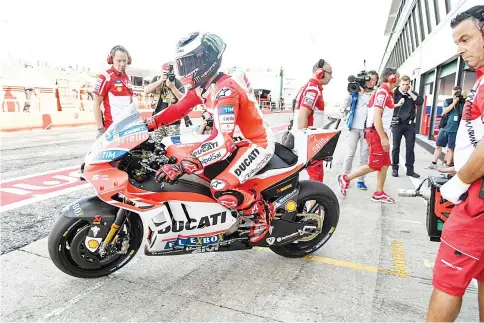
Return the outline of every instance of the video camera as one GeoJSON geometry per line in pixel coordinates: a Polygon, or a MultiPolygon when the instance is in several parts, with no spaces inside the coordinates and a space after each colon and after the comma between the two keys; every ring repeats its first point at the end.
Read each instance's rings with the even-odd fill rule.
{"type": "Polygon", "coordinates": [[[356,77],[354,75],[350,75],[348,78],[349,83],[347,88],[348,92],[352,93],[354,92],[358,92],[360,88],[365,88],[366,86],[366,82],[370,80],[371,80],[371,78],[366,71],[362,70],[356,77]]]}

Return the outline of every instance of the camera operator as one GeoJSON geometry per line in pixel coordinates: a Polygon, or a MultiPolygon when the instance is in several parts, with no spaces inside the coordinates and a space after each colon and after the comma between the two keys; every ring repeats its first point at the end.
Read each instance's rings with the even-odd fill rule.
{"type": "Polygon", "coordinates": [[[438,322],[449,321],[455,321],[460,311],[463,296],[472,279],[476,279],[478,283],[479,321],[484,321],[484,178],[484,5],[478,5],[456,15],[452,20],[450,24],[453,31],[453,39],[457,45],[457,52],[466,62],[468,66],[476,70],[477,80],[470,92],[463,109],[462,118],[457,132],[455,150],[455,168],[456,174],[446,183],[440,187],[440,192],[443,198],[455,204],[442,230],[441,241],[434,268],[433,279],[434,290],[431,297],[426,320],[438,322]]]}
{"type": "Polygon", "coordinates": [[[398,177],[399,160],[400,152],[400,147],[402,136],[405,137],[406,155],[405,161],[406,171],[406,175],[416,178],[421,176],[414,171],[415,156],[414,147],[415,149],[416,129],[415,123],[416,117],[416,107],[423,105],[423,98],[412,90],[409,77],[404,74],[401,78],[399,87],[394,92],[394,102],[395,104],[403,98],[405,100],[403,106],[394,108],[392,123],[393,146],[392,153],[392,177],[398,177]]]}
{"type": "Polygon", "coordinates": [[[453,151],[455,147],[457,132],[462,115],[465,99],[462,94],[462,90],[460,86],[456,86],[453,90],[453,97],[446,99],[443,105],[443,110],[440,122],[440,130],[436,142],[436,148],[434,152],[434,158],[429,168],[432,169],[436,169],[438,159],[442,151],[442,147],[448,146],[445,161],[447,166],[452,166],[453,162],[453,151]]]}
{"type": "MultiPolygon", "coordinates": [[[[161,76],[154,77],[151,83],[144,88],[144,93],[147,94],[154,93],[154,98],[152,103],[152,107],[154,110],[153,115],[154,115],[165,109],[172,104],[177,102],[184,94],[185,90],[183,85],[175,76],[173,72],[173,63],[165,63],[162,67],[162,71],[161,76]]],[[[166,136],[180,135],[180,127],[181,121],[179,120],[166,127],[162,130],[166,131],[165,137],[166,136]]],[[[187,128],[191,122],[188,116],[184,118],[187,128]]]]}
{"type": "Polygon", "coordinates": [[[395,199],[391,197],[384,192],[384,186],[386,178],[386,174],[391,162],[389,151],[390,150],[389,135],[392,117],[394,108],[403,105],[403,98],[396,104],[393,103],[393,94],[392,90],[398,85],[400,77],[396,69],[388,67],[383,70],[381,77],[383,83],[371,96],[368,104],[369,108],[365,132],[365,136],[369,149],[369,153],[368,164],[363,166],[349,174],[342,174],[337,177],[340,191],[345,196],[351,180],[375,171],[377,172],[377,182],[376,189],[372,195],[371,200],[375,202],[390,203],[394,203],[395,199]]]}
{"type": "MultiPolygon", "coordinates": [[[[312,70],[313,74],[311,78],[300,90],[296,97],[296,104],[294,112],[294,116],[293,125],[294,129],[302,129],[314,126],[314,122],[315,110],[324,111],[323,86],[328,84],[332,78],[332,66],[323,59],[321,59],[314,65],[312,70]]],[[[323,161],[319,160],[311,162],[307,169],[308,175],[311,180],[322,182],[324,177],[323,161]]]]}
{"type": "MultiPolygon", "coordinates": [[[[366,122],[368,111],[368,103],[374,88],[378,82],[378,73],[375,71],[370,71],[367,73],[363,71],[355,77],[350,75],[349,79],[348,90],[349,94],[343,103],[343,107],[347,116],[346,123],[349,130],[348,137],[348,146],[343,163],[343,173],[348,174],[351,172],[353,161],[358,144],[360,144],[360,166],[367,165],[368,161],[368,146],[365,137],[366,122]]],[[[365,175],[358,177],[357,187],[362,190],[367,189],[364,179],[365,175]]]]}
{"type": "Polygon", "coordinates": [[[202,115],[202,124],[199,125],[195,127],[194,132],[196,134],[202,134],[200,135],[207,134],[212,134],[213,124],[214,120],[212,115],[206,110],[203,110],[202,115]]]}

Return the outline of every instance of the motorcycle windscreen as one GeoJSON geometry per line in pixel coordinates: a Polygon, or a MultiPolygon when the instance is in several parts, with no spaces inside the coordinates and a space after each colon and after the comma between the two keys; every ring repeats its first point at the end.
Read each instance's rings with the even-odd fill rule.
{"type": "Polygon", "coordinates": [[[122,157],[132,149],[145,141],[149,138],[148,130],[139,112],[133,114],[118,122],[113,124],[107,129],[105,133],[96,140],[84,160],[87,165],[105,163],[120,159],[122,157]]]}

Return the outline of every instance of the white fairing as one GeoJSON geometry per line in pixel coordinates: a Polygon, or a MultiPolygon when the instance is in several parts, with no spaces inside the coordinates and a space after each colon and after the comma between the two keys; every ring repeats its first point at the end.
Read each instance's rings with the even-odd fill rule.
{"type": "Polygon", "coordinates": [[[291,129],[291,131],[290,131],[294,136],[294,147],[293,151],[298,157],[298,162],[306,163],[307,161],[307,154],[308,138],[308,134],[313,133],[317,133],[318,130],[300,129],[301,130],[295,129],[291,129]]]}
{"type": "Polygon", "coordinates": [[[173,223],[166,205],[157,209],[158,212],[150,217],[144,219],[145,223],[153,232],[150,238],[146,242],[146,250],[149,252],[157,252],[186,247],[206,248],[208,246],[215,246],[223,240],[222,234],[229,229],[235,222],[235,218],[231,215],[231,211],[214,201],[213,203],[201,202],[192,202],[170,201],[168,203],[173,219],[173,223]],[[188,220],[182,205],[184,205],[190,219],[188,220]]]}

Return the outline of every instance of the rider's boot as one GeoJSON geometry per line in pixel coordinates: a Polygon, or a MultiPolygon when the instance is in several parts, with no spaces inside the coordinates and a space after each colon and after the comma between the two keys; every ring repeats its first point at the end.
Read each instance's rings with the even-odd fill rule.
{"type": "Polygon", "coordinates": [[[275,213],[274,207],[272,203],[268,203],[263,200],[259,193],[253,192],[254,194],[253,201],[248,208],[242,210],[242,215],[248,216],[249,215],[254,215],[253,221],[254,223],[250,230],[249,235],[249,242],[256,243],[263,239],[269,230],[271,222],[274,217],[275,213]]]}

